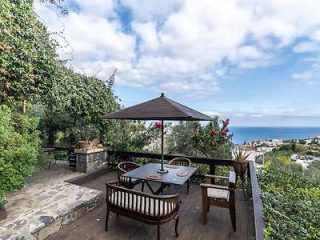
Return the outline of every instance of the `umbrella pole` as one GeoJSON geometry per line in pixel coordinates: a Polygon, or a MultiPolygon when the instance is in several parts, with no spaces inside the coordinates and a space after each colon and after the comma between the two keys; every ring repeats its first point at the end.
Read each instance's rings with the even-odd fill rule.
{"type": "Polygon", "coordinates": [[[165,170],[164,167],[164,122],[165,121],[161,120],[161,126],[162,124],[161,131],[161,168],[157,171],[160,173],[167,173],[168,171],[169,170],[165,170]]]}
{"type": "Polygon", "coordinates": [[[163,153],[164,149],[163,150],[164,146],[164,122],[162,119],[161,124],[162,124],[161,131],[161,171],[164,171],[164,165],[163,167],[164,159],[164,151],[163,153]]]}

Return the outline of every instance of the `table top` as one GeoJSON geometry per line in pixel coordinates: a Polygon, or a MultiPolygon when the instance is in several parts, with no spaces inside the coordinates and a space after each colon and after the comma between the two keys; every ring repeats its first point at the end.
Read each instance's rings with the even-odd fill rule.
{"type": "Polygon", "coordinates": [[[161,165],[162,164],[154,163],[149,163],[142,166],[124,174],[123,176],[128,177],[150,181],[166,183],[170,184],[183,185],[194,173],[197,169],[193,167],[180,166],[176,166],[176,168],[170,168],[165,166],[171,166],[173,165],[164,164],[164,169],[170,171],[167,173],[160,173],[156,172],[160,169],[161,165]],[[158,180],[146,178],[149,176],[159,176],[162,178],[158,180]],[[176,174],[183,172],[187,173],[187,175],[185,176],[179,176],[176,174]]]}

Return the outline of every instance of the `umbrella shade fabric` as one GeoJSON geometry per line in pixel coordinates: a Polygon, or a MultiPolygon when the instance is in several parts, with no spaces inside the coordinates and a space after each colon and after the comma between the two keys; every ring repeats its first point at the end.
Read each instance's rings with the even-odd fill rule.
{"type": "Polygon", "coordinates": [[[163,92],[160,97],[156,98],[134,106],[126,108],[117,112],[106,114],[103,118],[110,119],[117,119],[140,120],[165,120],[188,121],[195,121],[199,120],[204,121],[209,121],[213,120],[211,117],[201,113],[181,104],[174,101],[164,96],[163,92]]]}

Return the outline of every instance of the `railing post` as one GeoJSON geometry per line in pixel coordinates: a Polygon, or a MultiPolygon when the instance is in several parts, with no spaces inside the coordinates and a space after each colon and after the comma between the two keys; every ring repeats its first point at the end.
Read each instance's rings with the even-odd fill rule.
{"type": "MultiPolygon", "coordinates": [[[[216,165],[214,164],[210,164],[209,168],[210,168],[209,172],[210,170],[210,175],[215,175],[216,171],[216,165]]],[[[211,184],[215,184],[215,179],[213,178],[211,178],[211,184]]]]}

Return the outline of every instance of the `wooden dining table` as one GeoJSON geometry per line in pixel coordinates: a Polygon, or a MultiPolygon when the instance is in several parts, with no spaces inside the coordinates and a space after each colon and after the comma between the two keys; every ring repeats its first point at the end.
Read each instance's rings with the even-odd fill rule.
{"type": "Polygon", "coordinates": [[[144,181],[150,190],[153,194],[158,195],[162,193],[166,188],[172,184],[177,185],[184,185],[190,178],[195,172],[198,168],[192,167],[173,165],[169,165],[165,164],[164,167],[169,172],[165,173],[158,173],[159,167],[160,169],[160,164],[156,163],[149,163],[126,173],[122,176],[138,179],[144,181]],[[150,182],[156,182],[161,184],[156,190],[151,186],[150,182]]]}

